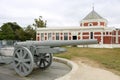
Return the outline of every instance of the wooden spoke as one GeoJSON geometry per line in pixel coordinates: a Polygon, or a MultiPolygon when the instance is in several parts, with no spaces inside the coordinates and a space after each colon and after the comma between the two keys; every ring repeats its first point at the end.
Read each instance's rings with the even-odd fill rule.
{"type": "Polygon", "coordinates": [[[23,59],[23,62],[30,62],[32,60],[28,59],[23,59]]]}
{"type": "Polygon", "coordinates": [[[49,67],[51,65],[52,61],[52,54],[50,53],[41,53],[37,56],[36,60],[37,59],[35,63],[36,63],[37,66],[41,69],[45,69],[49,67]]]}
{"type": "Polygon", "coordinates": [[[32,72],[34,63],[32,54],[30,53],[32,52],[28,51],[30,50],[25,47],[21,47],[17,48],[14,52],[13,57],[14,68],[17,74],[19,74],[21,76],[26,76],[30,74],[32,72]]]}

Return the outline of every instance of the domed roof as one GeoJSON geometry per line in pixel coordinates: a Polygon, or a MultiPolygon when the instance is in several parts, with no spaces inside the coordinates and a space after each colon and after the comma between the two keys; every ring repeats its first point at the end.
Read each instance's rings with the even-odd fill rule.
{"type": "Polygon", "coordinates": [[[80,25],[81,26],[83,27],[88,26],[101,26],[104,27],[102,26],[106,27],[107,25],[107,20],[99,15],[95,10],[94,12],[94,8],[93,6],[93,10],[85,17],[81,20],[80,25]]]}
{"type": "Polygon", "coordinates": [[[100,16],[97,12],[94,11],[94,9],[84,18],[83,19],[83,20],[96,19],[104,19],[104,18],[100,16]]]}

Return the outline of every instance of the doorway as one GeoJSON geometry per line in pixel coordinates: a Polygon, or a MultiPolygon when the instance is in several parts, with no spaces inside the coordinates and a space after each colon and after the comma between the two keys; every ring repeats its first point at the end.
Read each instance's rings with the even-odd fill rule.
{"type": "Polygon", "coordinates": [[[77,40],[77,36],[73,36],[73,40],[77,40]]]}

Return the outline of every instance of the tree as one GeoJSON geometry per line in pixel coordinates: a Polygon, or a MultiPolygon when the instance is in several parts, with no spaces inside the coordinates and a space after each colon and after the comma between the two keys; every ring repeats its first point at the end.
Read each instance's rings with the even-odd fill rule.
{"type": "Polygon", "coordinates": [[[0,37],[1,35],[0,39],[3,40],[1,39],[12,40],[19,40],[18,36],[16,34],[16,30],[18,30],[22,28],[15,22],[8,22],[6,23],[5,23],[1,26],[0,37]]]}
{"type": "Polygon", "coordinates": [[[11,25],[3,25],[1,28],[1,39],[4,39],[9,40],[9,39],[13,40],[15,37],[14,32],[10,26],[11,25]]]}
{"type": "Polygon", "coordinates": [[[2,39],[9,40],[19,40],[23,41],[28,40],[32,40],[30,39],[35,40],[36,38],[36,34],[35,29],[32,28],[31,25],[29,25],[25,28],[21,28],[17,23],[13,22],[6,22],[8,23],[4,23],[0,28],[0,40],[4,40],[2,39]]]}
{"type": "Polygon", "coordinates": [[[47,23],[46,19],[44,22],[42,19],[42,15],[41,17],[40,15],[38,19],[34,19],[35,23],[32,25],[36,27],[34,28],[38,27],[36,28],[42,28],[46,27],[47,23]]]}
{"type": "Polygon", "coordinates": [[[32,39],[30,40],[35,40],[36,36],[35,38],[36,34],[35,30],[30,26],[32,25],[28,25],[25,29],[26,36],[28,40],[32,39]]]}
{"type": "Polygon", "coordinates": [[[6,24],[10,26],[11,27],[13,31],[17,31],[15,30],[20,29],[22,28],[15,22],[10,22],[3,24],[6,25],[6,24]]]}
{"type": "Polygon", "coordinates": [[[26,35],[25,31],[21,28],[22,29],[16,30],[16,35],[17,35],[19,40],[24,41],[26,40],[26,35]]]}

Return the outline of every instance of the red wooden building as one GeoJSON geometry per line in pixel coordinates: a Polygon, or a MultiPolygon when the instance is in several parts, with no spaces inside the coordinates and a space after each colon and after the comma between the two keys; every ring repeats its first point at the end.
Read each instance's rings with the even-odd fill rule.
{"type": "Polygon", "coordinates": [[[105,46],[102,44],[118,44],[120,47],[119,43],[120,45],[120,29],[112,27],[107,27],[107,20],[102,17],[96,12],[95,13],[94,8],[86,17],[82,19],[80,23],[80,27],[78,28],[76,27],[75,29],[75,26],[70,26],[73,28],[38,28],[37,31],[36,38],[38,41],[45,40],[76,40],[91,39],[97,39],[99,43],[99,45],[105,46]]]}

